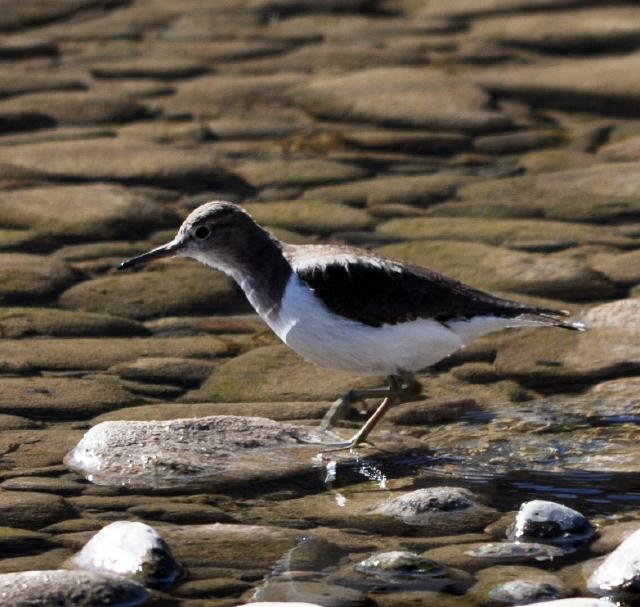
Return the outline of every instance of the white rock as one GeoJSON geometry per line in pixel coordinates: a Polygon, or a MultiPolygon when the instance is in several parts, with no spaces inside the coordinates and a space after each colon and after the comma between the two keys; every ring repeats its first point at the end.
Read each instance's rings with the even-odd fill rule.
{"type": "Polygon", "coordinates": [[[605,599],[587,598],[570,598],[564,599],[529,604],[528,607],[617,607],[615,604],[605,599]]]}
{"type": "Polygon", "coordinates": [[[589,327],[604,327],[623,328],[631,330],[640,330],[640,299],[629,298],[629,299],[618,300],[597,306],[587,311],[581,320],[589,327]]]}
{"type": "Polygon", "coordinates": [[[608,594],[622,591],[631,584],[640,582],[640,529],[631,535],[616,548],[592,574],[587,583],[589,589],[593,592],[600,594],[608,594]]]}
{"type": "Polygon", "coordinates": [[[539,500],[534,500],[523,503],[516,517],[514,533],[515,539],[526,538],[553,539],[571,539],[572,532],[583,533],[587,532],[587,536],[591,535],[591,527],[586,518],[579,512],[561,504],[549,501],[539,500]]]}
{"type": "Polygon", "coordinates": [[[168,545],[153,527],[139,522],[119,521],[107,525],[89,540],[82,550],[70,559],[70,563],[76,568],[133,577],[151,585],[170,584],[179,575],[181,568],[174,559],[168,545]]]}

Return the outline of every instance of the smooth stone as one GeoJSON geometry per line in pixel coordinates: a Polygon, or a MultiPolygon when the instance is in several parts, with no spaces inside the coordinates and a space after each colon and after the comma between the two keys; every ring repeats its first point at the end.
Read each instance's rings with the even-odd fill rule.
{"type": "Polygon", "coordinates": [[[5,525],[13,527],[20,527],[26,529],[38,529],[65,519],[77,516],[74,510],[66,500],[58,496],[47,493],[43,493],[20,491],[9,491],[2,489],[0,493],[0,516],[5,525]]]}
{"type": "Polygon", "coordinates": [[[247,161],[234,166],[234,171],[243,178],[256,189],[271,187],[308,187],[313,185],[359,179],[368,176],[369,172],[365,169],[349,164],[320,159],[294,159],[290,160],[280,159],[279,160],[247,161]]]}
{"type": "Polygon", "coordinates": [[[146,357],[118,364],[108,370],[122,378],[141,382],[158,383],[169,383],[193,387],[198,385],[209,376],[214,366],[212,362],[203,360],[173,357],[146,357]]]}
{"type": "Polygon", "coordinates": [[[497,246],[516,247],[539,246],[542,242],[565,248],[581,244],[599,244],[616,246],[632,243],[627,239],[613,234],[609,228],[575,223],[529,219],[494,219],[455,217],[420,217],[405,219],[395,219],[378,226],[377,231],[381,234],[411,239],[455,240],[477,242],[497,246]]]}
{"type": "Polygon", "coordinates": [[[139,191],[115,185],[91,184],[81,186],[73,185],[38,187],[18,190],[0,191],[0,220],[4,226],[33,230],[39,234],[64,242],[79,240],[105,240],[121,238],[138,238],[157,229],[174,225],[180,218],[163,202],[163,197],[159,193],[139,191]]]}
{"type": "Polygon", "coordinates": [[[628,286],[634,285],[640,283],[640,251],[629,251],[631,252],[612,254],[604,254],[597,256],[590,262],[593,269],[603,274],[610,280],[616,283],[628,286]]]}
{"type": "Polygon", "coordinates": [[[502,95],[513,95],[538,105],[609,114],[637,114],[637,103],[640,98],[640,89],[635,81],[628,79],[626,75],[637,69],[640,62],[640,52],[618,57],[576,58],[568,61],[562,60],[546,65],[523,65],[516,67],[491,68],[472,77],[473,81],[491,93],[502,95]]]}
{"type": "Polygon", "coordinates": [[[121,0],[65,0],[61,0],[54,3],[42,2],[30,3],[26,5],[20,0],[7,0],[3,8],[5,9],[0,17],[0,29],[6,32],[43,24],[70,16],[79,11],[100,7],[113,8],[121,4],[121,0]]]}
{"type": "Polygon", "coordinates": [[[474,140],[474,148],[480,152],[490,154],[512,154],[532,149],[556,145],[562,142],[562,137],[560,133],[552,130],[526,130],[511,133],[492,135],[486,135],[479,137],[474,140]]]}
{"type": "Polygon", "coordinates": [[[288,604],[302,599],[320,603],[325,607],[364,607],[369,603],[365,594],[357,590],[340,585],[335,585],[320,581],[311,581],[284,579],[280,581],[276,578],[273,580],[269,580],[261,587],[255,590],[251,596],[259,602],[282,601],[288,604]]]}
{"type": "Polygon", "coordinates": [[[0,552],[4,558],[10,555],[14,555],[19,556],[30,552],[39,551],[51,547],[53,540],[48,534],[9,527],[0,527],[0,552]]]}
{"type": "Polygon", "coordinates": [[[390,203],[397,203],[413,205],[423,207],[450,196],[455,192],[456,186],[466,179],[462,176],[451,173],[436,173],[432,175],[404,176],[399,177],[387,176],[355,181],[347,184],[331,185],[307,190],[302,197],[306,199],[360,206],[374,207],[390,203]]]}
{"type": "Polygon", "coordinates": [[[150,56],[143,56],[134,59],[95,63],[91,65],[90,72],[94,77],[108,79],[137,78],[146,78],[163,80],[180,79],[200,75],[209,71],[207,67],[201,63],[186,59],[170,58],[166,57],[162,58],[150,56]]]}
{"type": "Polygon", "coordinates": [[[528,385],[551,385],[584,383],[619,376],[622,372],[627,375],[634,372],[635,367],[640,367],[640,351],[637,333],[625,329],[613,328],[593,328],[581,334],[542,328],[507,336],[500,344],[495,362],[496,368],[501,376],[513,379],[528,385]]]}
{"type": "Polygon", "coordinates": [[[17,98],[0,101],[0,113],[15,111],[37,112],[53,120],[53,125],[68,126],[78,126],[108,124],[130,121],[144,117],[149,113],[141,104],[125,96],[98,94],[91,92],[48,92],[21,96],[17,98]]]}
{"type": "Polygon", "coordinates": [[[235,522],[235,519],[227,514],[221,509],[207,504],[191,503],[163,502],[155,503],[145,504],[130,507],[127,511],[137,517],[147,520],[151,520],[177,524],[197,524],[226,523],[235,522]]]}
{"type": "Polygon", "coordinates": [[[50,299],[60,291],[69,286],[76,280],[75,274],[64,262],[50,257],[20,253],[1,253],[0,258],[0,302],[4,304],[17,303],[22,304],[36,302],[50,299]]]}
{"type": "Polygon", "coordinates": [[[82,141],[48,142],[28,144],[16,146],[0,146],[0,179],[26,178],[65,181],[99,181],[184,188],[185,182],[191,188],[221,188],[234,187],[246,190],[246,184],[225,169],[214,154],[200,150],[174,149],[168,146],[140,141],[134,141],[130,138],[105,138],[82,141]]]}
{"type": "Polygon", "coordinates": [[[420,9],[417,16],[424,17],[431,17],[463,19],[478,17],[488,17],[492,15],[508,15],[512,13],[528,12],[534,10],[557,10],[564,7],[571,8],[576,4],[576,0],[484,0],[480,5],[474,0],[456,0],[455,4],[447,0],[431,0],[420,9]]]}
{"type": "Polygon", "coordinates": [[[245,209],[249,212],[258,223],[275,226],[304,233],[318,234],[322,235],[351,230],[365,230],[370,229],[375,225],[375,221],[363,210],[351,208],[343,205],[325,202],[309,202],[301,200],[290,202],[268,202],[244,205],[245,209]]]}
{"type": "Polygon", "coordinates": [[[627,537],[604,561],[592,574],[587,581],[587,586],[589,590],[595,593],[608,596],[629,593],[636,596],[640,586],[640,529],[627,537]]]}
{"type": "Polygon", "coordinates": [[[85,485],[76,481],[68,479],[33,476],[35,477],[23,476],[19,476],[4,481],[0,483],[0,487],[4,489],[18,491],[29,491],[51,493],[61,495],[72,495],[81,493],[85,485]]]}
{"type": "Polygon", "coordinates": [[[396,130],[354,130],[342,134],[349,144],[366,149],[400,151],[418,154],[440,154],[447,155],[471,148],[471,139],[467,136],[460,133],[432,132],[426,131],[420,132],[396,130]]]}
{"type": "Polygon", "coordinates": [[[534,500],[522,504],[516,516],[513,532],[514,539],[518,541],[532,539],[543,542],[557,543],[589,540],[594,534],[591,524],[580,512],[558,503],[542,500],[534,500]]]}
{"type": "Polygon", "coordinates": [[[147,590],[139,584],[120,576],[106,575],[91,572],[77,571],[55,570],[51,571],[27,571],[0,575],[0,601],[13,607],[50,607],[54,605],[62,605],[66,607],[93,607],[97,605],[110,605],[114,607],[133,607],[144,604],[150,596],[147,590]]]}
{"type": "Polygon", "coordinates": [[[546,297],[562,300],[590,300],[594,291],[612,295],[618,290],[580,259],[559,259],[546,255],[514,250],[482,243],[447,240],[421,240],[381,246],[377,250],[384,255],[426,267],[481,289],[546,297]]]}
{"type": "Polygon", "coordinates": [[[607,303],[589,309],[582,317],[583,322],[590,328],[596,327],[626,329],[640,332],[640,299],[632,299],[630,298],[607,303]]]}
{"type": "Polygon", "coordinates": [[[199,389],[189,393],[187,400],[194,402],[212,401],[217,402],[264,402],[301,400],[305,401],[332,400],[351,389],[376,386],[380,382],[372,378],[337,372],[321,368],[301,359],[285,345],[270,345],[253,349],[217,366],[207,381],[199,389]]]}
{"type": "Polygon", "coordinates": [[[214,578],[216,579],[196,580],[188,581],[182,584],[172,592],[181,597],[209,599],[237,595],[252,588],[252,584],[248,582],[232,578],[214,578]]]}
{"type": "MultiPolygon", "coordinates": [[[[31,373],[44,370],[106,370],[115,365],[142,358],[151,358],[166,357],[203,359],[207,360],[217,356],[228,356],[237,353],[237,347],[232,342],[213,335],[198,335],[196,336],[145,338],[136,337],[126,338],[102,338],[98,349],[95,338],[83,338],[69,339],[65,338],[5,340],[0,342],[0,372],[31,373]]],[[[107,383],[117,383],[108,378],[107,383]]],[[[2,377],[1,381],[11,379],[2,377]]]]}
{"type": "Polygon", "coordinates": [[[587,598],[577,598],[572,598],[548,601],[532,603],[529,604],[529,607],[617,607],[617,604],[605,599],[587,598]]]}
{"type": "Polygon", "coordinates": [[[134,319],[148,319],[153,317],[200,313],[237,313],[251,310],[240,290],[230,278],[196,263],[181,263],[175,262],[156,266],[142,272],[124,273],[97,278],[80,283],[61,294],[59,302],[62,308],[98,313],[106,313],[134,319]]]}
{"type": "Polygon", "coordinates": [[[144,335],[148,334],[148,330],[141,324],[131,320],[103,314],[76,312],[72,312],[49,308],[31,308],[3,307],[0,311],[0,335],[5,339],[11,339],[41,336],[70,338],[77,337],[127,336],[127,337],[144,335]]]}
{"type": "Polygon", "coordinates": [[[533,49],[555,53],[577,53],[601,51],[627,50],[635,48],[640,40],[640,28],[638,24],[640,13],[637,8],[611,7],[584,7],[583,9],[554,11],[552,15],[548,13],[523,15],[504,16],[475,23],[471,35],[489,39],[514,48],[533,49]]]}
{"type": "Polygon", "coordinates": [[[116,378],[105,376],[95,376],[83,378],[65,377],[39,377],[0,377],[0,411],[15,414],[22,414],[30,418],[55,420],[72,419],[82,419],[139,402],[140,398],[123,389],[116,378]]]}
{"type": "Polygon", "coordinates": [[[154,528],[141,522],[117,521],[106,526],[93,536],[82,549],[70,560],[75,568],[124,576],[134,579],[146,585],[168,588],[180,574],[182,568],[175,560],[167,543],[154,528]]]}
{"type": "Polygon", "coordinates": [[[283,91],[305,79],[303,75],[283,72],[278,74],[242,76],[222,75],[205,76],[192,79],[178,85],[175,94],[158,102],[168,115],[188,115],[200,118],[217,118],[229,116],[233,110],[244,110],[250,98],[252,108],[268,107],[282,102],[283,91]]]}
{"type": "Polygon", "coordinates": [[[230,416],[212,416],[204,418],[146,422],[132,421],[113,421],[103,422],[91,428],[65,458],[65,463],[90,481],[99,485],[152,489],[179,487],[192,489],[206,487],[210,490],[285,478],[309,472],[313,466],[312,458],[318,447],[302,445],[295,437],[309,433],[304,430],[262,418],[230,416]]]}
{"type": "Polygon", "coordinates": [[[421,128],[478,132],[503,128],[509,125],[509,119],[499,112],[489,109],[488,97],[480,89],[465,81],[432,68],[415,68],[398,67],[370,69],[341,76],[320,76],[292,90],[291,95],[293,100],[309,112],[320,118],[369,122],[385,126],[421,128]]]}
{"type": "Polygon", "coordinates": [[[455,422],[469,414],[482,412],[482,409],[474,399],[470,398],[462,399],[433,399],[396,405],[387,413],[387,420],[402,426],[406,425],[410,426],[430,424],[439,424],[455,422]]]}
{"type": "Polygon", "coordinates": [[[26,71],[22,68],[15,67],[0,70],[0,98],[8,97],[43,91],[72,91],[85,90],[87,87],[84,77],[71,74],[63,74],[54,72],[36,71],[26,71]]]}

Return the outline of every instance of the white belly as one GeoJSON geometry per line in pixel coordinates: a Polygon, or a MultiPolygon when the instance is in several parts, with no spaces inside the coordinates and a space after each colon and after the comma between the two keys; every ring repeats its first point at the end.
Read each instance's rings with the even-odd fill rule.
{"type": "Polygon", "coordinates": [[[418,320],[401,324],[372,327],[339,316],[328,310],[297,277],[293,276],[287,287],[277,319],[265,319],[277,335],[296,352],[305,359],[322,366],[360,374],[385,375],[394,374],[400,371],[415,371],[432,365],[459,349],[465,343],[461,337],[437,321],[429,320],[418,320]]]}

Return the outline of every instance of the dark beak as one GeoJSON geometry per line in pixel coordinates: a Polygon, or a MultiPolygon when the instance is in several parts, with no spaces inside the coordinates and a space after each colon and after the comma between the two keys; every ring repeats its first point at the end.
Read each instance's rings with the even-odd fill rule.
{"type": "Polygon", "coordinates": [[[175,256],[184,246],[182,242],[170,241],[172,242],[167,243],[135,257],[123,261],[118,267],[119,270],[127,269],[139,265],[162,258],[175,256]]]}

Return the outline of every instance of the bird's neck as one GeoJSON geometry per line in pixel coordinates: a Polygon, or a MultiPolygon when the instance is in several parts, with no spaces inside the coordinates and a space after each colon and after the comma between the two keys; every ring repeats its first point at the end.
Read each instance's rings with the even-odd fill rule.
{"type": "Polygon", "coordinates": [[[256,231],[252,233],[249,242],[237,242],[230,254],[216,264],[212,264],[232,277],[239,285],[258,314],[267,321],[276,319],[279,313],[282,298],[292,271],[291,266],[284,254],[284,244],[264,229],[256,225],[256,231]]]}

